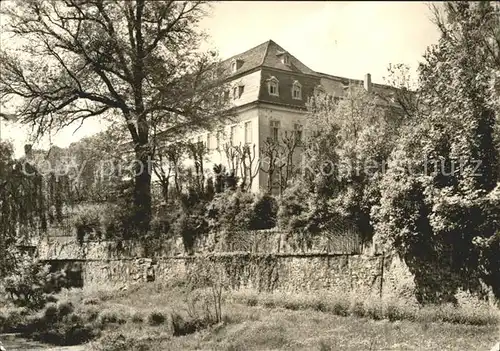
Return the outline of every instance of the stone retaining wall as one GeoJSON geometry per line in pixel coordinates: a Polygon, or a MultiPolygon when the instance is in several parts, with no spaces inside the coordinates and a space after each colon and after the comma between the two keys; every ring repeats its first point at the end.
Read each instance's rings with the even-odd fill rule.
{"type": "MultiPolygon", "coordinates": [[[[229,234],[223,232],[211,233],[195,242],[192,253],[199,254],[225,252],[247,252],[259,254],[359,254],[364,250],[358,236],[353,233],[323,235],[313,238],[308,242],[301,242],[284,232],[276,230],[263,230],[261,231],[233,232],[229,234]]],[[[42,238],[37,245],[37,254],[40,259],[113,259],[132,258],[145,256],[143,248],[137,243],[133,241],[113,241],[109,240],[77,242],[73,237],[67,236],[42,238]]],[[[181,237],[175,237],[163,241],[160,248],[154,253],[146,256],[166,257],[187,255],[181,237]]]]}
{"type": "MultiPolygon", "coordinates": [[[[394,258],[388,259],[381,256],[345,255],[259,255],[244,253],[228,253],[211,257],[232,289],[252,288],[261,291],[302,291],[331,290],[348,291],[369,294],[382,294],[401,295],[401,281],[396,277],[406,270],[394,258]]],[[[144,258],[100,260],[68,260],[48,261],[53,264],[57,262],[60,267],[62,261],[66,267],[80,267],[83,284],[88,285],[143,283],[150,281],[160,281],[185,280],[192,271],[202,272],[208,268],[203,266],[206,261],[200,256],[179,256],[177,257],[166,257],[153,260],[144,258]]]]}
{"type": "Polygon", "coordinates": [[[249,237],[246,247],[239,239],[239,245],[227,248],[244,248],[248,251],[224,252],[217,252],[227,247],[218,247],[209,242],[210,237],[198,245],[194,255],[186,256],[181,239],[169,241],[166,251],[158,253],[154,258],[144,258],[142,248],[134,242],[90,241],[80,244],[69,238],[51,238],[42,240],[37,246],[37,257],[54,265],[67,267],[67,271],[80,269],[83,284],[115,284],[153,281],[166,281],[174,279],[186,279],[192,270],[203,271],[208,268],[203,266],[207,261],[201,258],[210,257],[233,289],[251,288],[263,291],[279,290],[284,291],[307,291],[327,289],[331,290],[352,291],[374,294],[399,292],[402,276],[407,280],[411,290],[412,278],[406,267],[398,259],[374,254],[340,253],[318,252],[318,244],[293,251],[291,246],[284,245],[283,233],[268,231],[259,233],[253,238],[249,237]],[[259,246],[257,239],[266,235],[269,240],[262,240],[259,246]]]}

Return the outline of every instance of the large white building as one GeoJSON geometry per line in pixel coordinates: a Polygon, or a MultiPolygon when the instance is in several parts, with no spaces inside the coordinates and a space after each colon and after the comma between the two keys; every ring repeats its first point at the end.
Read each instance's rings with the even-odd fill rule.
{"type": "MultiPolygon", "coordinates": [[[[222,66],[230,72],[229,81],[230,91],[226,92],[235,107],[236,117],[233,121],[218,132],[208,132],[194,135],[189,139],[193,142],[204,142],[209,150],[204,166],[207,174],[211,174],[214,164],[222,164],[227,170],[231,168],[224,145],[249,145],[256,160],[263,159],[261,150],[268,138],[281,140],[285,133],[292,133],[300,139],[307,115],[306,103],[317,89],[339,98],[345,95],[347,86],[358,84],[366,89],[381,92],[390,92],[390,87],[372,83],[370,74],[366,74],[363,80],[348,79],[314,71],[305,65],[289,52],[273,41],[270,40],[224,61],[222,66]]],[[[253,169],[257,173],[250,190],[255,191],[268,187],[268,174],[263,170],[253,169]]],[[[300,155],[300,143],[296,150],[296,154],[300,155]]]]}

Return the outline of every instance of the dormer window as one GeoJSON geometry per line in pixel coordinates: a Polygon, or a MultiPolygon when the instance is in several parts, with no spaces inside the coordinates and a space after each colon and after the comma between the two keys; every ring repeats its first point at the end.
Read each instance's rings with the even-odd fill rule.
{"type": "Polygon", "coordinates": [[[279,82],[276,77],[274,77],[274,76],[270,78],[267,83],[268,83],[268,91],[269,95],[274,96],[279,96],[279,82]]]}
{"type": "Polygon", "coordinates": [[[302,98],[302,92],[301,88],[302,88],[301,84],[297,81],[296,80],[293,84],[292,89],[292,98],[296,100],[301,100],[302,98]]]}
{"type": "Polygon", "coordinates": [[[239,69],[241,68],[243,61],[239,59],[233,59],[231,63],[231,72],[234,73],[239,69]]]}
{"type": "Polygon", "coordinates": [[[288,54],[284,54],[283,57],[283,63],[286,65],[290,64],[289,63],[289,56],[288,54]]]}
{"type": "Polygon", "coordinates": [[[281,57],[281,62],[286,65],[289,65],[290,63],[290,57],[288,53],[286,52],[279,52],[278,51],[277,56],[281,57]]]}

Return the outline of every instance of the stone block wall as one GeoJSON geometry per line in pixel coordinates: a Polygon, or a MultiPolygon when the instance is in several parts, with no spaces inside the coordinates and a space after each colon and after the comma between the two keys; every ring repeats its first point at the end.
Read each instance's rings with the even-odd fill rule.
{"type": "Polygon", "coordinates": [[[332,290],[347,291],[366,294],[397,294],[412,289],[413,278],[403,263],[396,258],[371,254],[321,252],[316,244],[299,252],[286,243],[282,233],[277,231],[263,231],[254,235],[247,246],[232,247],[233,252],[221,252],[224,248],[214,244],[215,238],[208,238],[203,242],[199,242],[195,254],[191,256],[185,256],[182,240],[176,239],[169,242],[164,251],[151,258],[144,258],[142,249],[138,244],[131,242],[96,241],[80,244],[69,238],[54,238],[42,240],[38,246],[37,257],[52,264],[63,261],[82,268],[81,274],[84,285],[117,284],[138,282],[180,280],[186,279],[192,271],[202,272],[208,268],[204,266],[207,257],[213,261],[233,289],[250,288],[262,291],[301,291],[332,290]],[[406,285],[401,289],[402,280],[406,285]]]}
{"type": "MultiPolygon", "coordinates": [[[[215,264],[220,266],[222,273],[232,289],[252,288],[261,291],[314,291],[323,289],[375,294],[380,294],[381,264],[381,257],[366,257],[359,255],[258,255],[244,253],[238,254],[231,253],[214,256],[215,264]]],[[[192,270],[202,271],[207,268],[202,266],[205,261],[196,256],[192,257],[167,257],[156,260],[148,259],[94,260],[83,261],[83,278],[84,284],[96,284],[125,283],[155,281],[168,281],[174,279],[186,279],[192,270]]]]}
{"type": "MultiPolygon", "coordinates": [[[[228,235],[222,232],[213,232],[203,238],[196,240],[193,251],[198,254],[229,252],[247,252],[259,254],[354,254],[360,254],[363,250],[358,233],[349,231],[329,233],[313,238],[308,242],[299,242],[285,232],[278,230],[261,230],[257,231],[247,231],[235,232],[228,235]]],[[[85,241],[81,244],[76,241],[74,237],[64,236],[57,237],[53,236],[39,241],[37,245],[37,254],[40,259],[87,259],[91,260],[133,258],[144,256],[144,251],[139,243],[132,241],[114,241],[110,240],[92,241],[85,241]]],[[[162,243],[162,247],[152,255],[158,257],[182,256],[186,254],[181,237],[175,237],[166,240],[162,243]]]]}

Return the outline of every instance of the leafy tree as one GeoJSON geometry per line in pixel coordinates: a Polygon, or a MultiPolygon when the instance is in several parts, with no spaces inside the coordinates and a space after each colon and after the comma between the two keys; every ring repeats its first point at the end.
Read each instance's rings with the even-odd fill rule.
{"type": "Polygon", "coordinates": [[[121,150],[115,146],[119,144],[123,137],[122,131],[110,128],[104,131],[70,144],[66,151],[68,162],[68,175],[71,180],[75,201],[81,202],[83,201],[100,202],[116,200],[114,193],[118,184],[122,177],[132,175],[131,170],[127,168],[130,164],[125,161],[125,150],[121,150]]]}
{"type": "Polygon", "coordinates": [[[438,44],[429,48],[419,69],[420,93],[423,105],[419,110],[415,125],[405,130],[391,159],[389,170],[381,184],[382,199],[380,205],[374,209],[378,240],[395,248],[414,272],[418,290],[418,297],[421,302],[453,301],[453,294],[460,288],[481,293],[481,280],[489,284],[496,295],[500,297],[499,262],[499,233],[498,218],[500,209],[498,205],[499,161],[498,133],[500,91],[499,87],[500,49],[500,13],[498,7],[488,2],[448,2],[439,7],[434,7],[437,22],[442,34],[438,44]]]}
{"type": "Polygon", "coordinates": [[[390,105],[376,94],[357,86],[351,86],[341,100],[325,94],[316,94],[309,103],[309,115],[307,129],[309,134],[303,159],[303,174],[306,185],[311,190],[314,200],[308,214],[310,221],[317,223],[319,227],[328,228],[331,221],[356,224],[365,241],[371,240],[373,232],[370,215],[371,207],[379,201],[378,183],[385,168],[387,159],[396,143],[399,127],[406,120],[397,106],[390,105]]]}
{"type": "Polygon", "coordinates": [[[46,1],[12,1],[2,5],[1,11],[7,22],[3,32],[12,34],[10,40],[20,45],[16,49],[3,47],[0,53],[2,72],[0,79],[0,95],[7,111],[12,111],[19,117],[21,122],[35,126],[38,137],[51,129],[63,128],[75,122],[84,123],[86,119],[107,116],[117,124],[126,126],[136,159],[134,201],[137,216],[135,222],[140,233],[148,230],[151,214],[151,174],[149,165],[154,156],[155,131],[161,132],[163,140],[167,141],[187,130],[208,127],[217,120],[226,117],[225,108],[227,101],[218,98],[224,89],[222,70],[213,52],[201,53],[198,49],[204,37],[197,29],[197,24],[204,15],[207,7],[206,2],[81,0],[46,1]]]}
{"type": "Polygon", "coordinates": [[[29,164],[16,161],[13,156],[13,150],[11,145],[6,143],[0,142],[0,277],[4,276],[13,270],[17,262],[16,250],[16,245],[21,243],[25,239],[29,239],[28,236],[33,235],[46,228],[46,205],[43,192],[43,180],[40,174],[29,164]]]}

